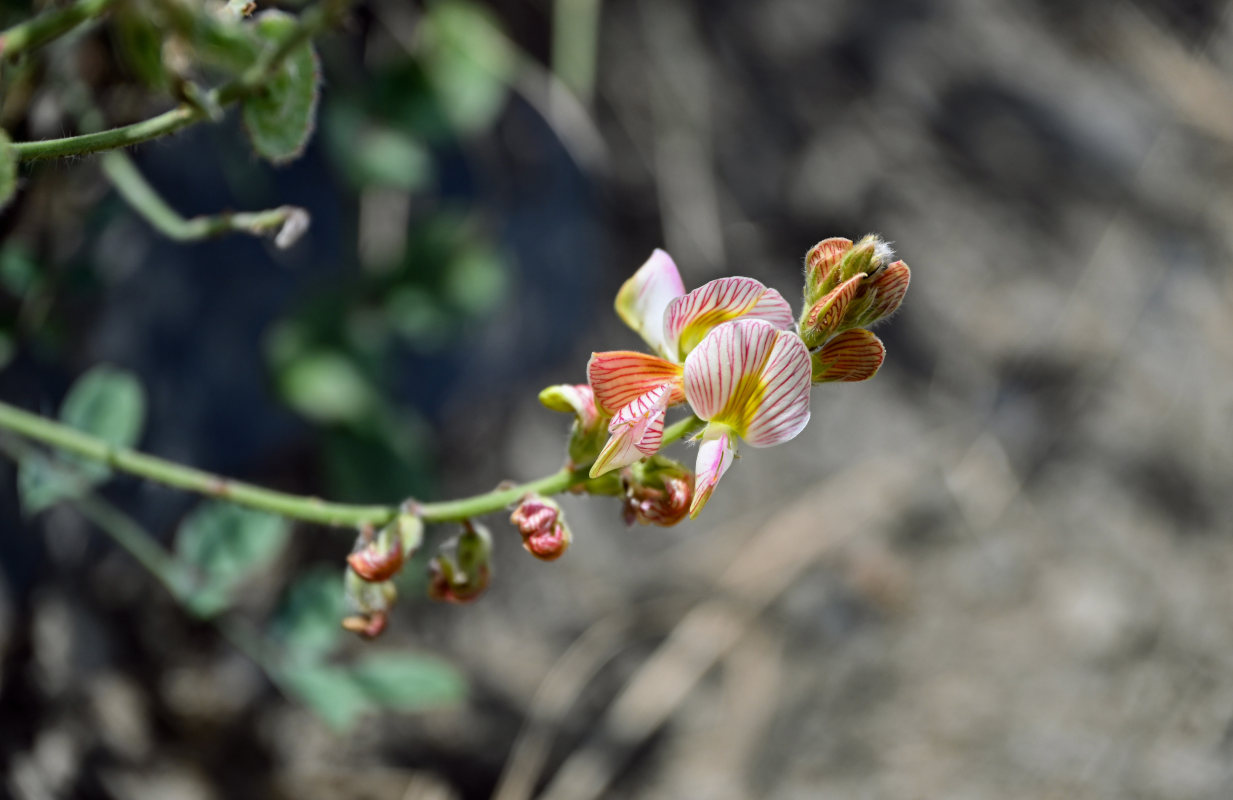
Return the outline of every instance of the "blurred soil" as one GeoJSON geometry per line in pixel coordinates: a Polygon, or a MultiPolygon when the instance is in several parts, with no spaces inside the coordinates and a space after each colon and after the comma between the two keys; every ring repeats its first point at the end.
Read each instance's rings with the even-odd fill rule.
{"type": "MultiPolygon", "coordinates": [[[[495,172],[486,202],[528,285],[574,270],[583,276],[564,298],[528,287],[470,344],[494,373],[460,365],[437,397],[443,493],[458,495],[557,468],[564,422],[534,402],[540,385],[580,380],[590,350],[637,346],[608,308],[612,292],[656,245],[672,251],[690,287],[729,272],[757,277],[794,298],[804,251],[819,238],[877,231],[892,239],[915,275],[904,311],[880,329],[889,357],[873,382],[816,388],[811,425],[797,440],[770,451],[746,449],[700,520],[671,529],[624,529],[614,502],[578,497],[564,501],[576,542],[563,561],[542,565],[523,554],[499,519],[497,581],[482,603],[459,609],[407,598],[376,648],[433,650],[460,665],[473,687],[464,706],[415,716],[387,714],[339,736],[282,695],[210,626],[192,622],[149,577],[68,509],[20,522],[8,466],[0,466],[5,561],[0,580],[0,758],[6,791],[17,798],[456,798],[549,796],[555,798],[1076,798],[1204,800],[1233,797],[1233,295],[1233,20],[1221,2],[810,0],[604,3],[594,118],[604,147],[584,170],[568,159],[569,126],[552,128],[517,96],[478,149],[495,172]],[[562,301],[571,307],[568,324],[543,322],[562,301]],[[534,368],[514,365],[526,340],[534,368]]],[[[210,419],[220,383],[191,394],[185,379],[156,379],[153,446],[173,457],[303,488],[304,427],[276,408],[254,417],[250,449],[209,452],[209,428],[173,440],[169,429],[210,419]]],[[[282,272],[249,290],[236,329],[209,345],[225,361],[286,302],[282,272]]],[[[159,296],[135,291],[116,307],[128,335],[85,342],[85,359],[123,357],[125,342],[151,342],[140,321],[159,296]]],[[[548,3],[496,2],[509,33],[537,58],[547,49],[548,3]]],[[[159,491],[124,482],[113,497],[162,532],[185,510],[159,491]]],[[[309,531],[303,553],[341,559],[343,544],[309,531]]],[[[29,373],[4,394],[55,406],[29,373]]],[[[275,403],[258,391],[224,407],[275,403]]],[[[251,386],[261,387],[260,364],[240,365],[251,386]]]]}

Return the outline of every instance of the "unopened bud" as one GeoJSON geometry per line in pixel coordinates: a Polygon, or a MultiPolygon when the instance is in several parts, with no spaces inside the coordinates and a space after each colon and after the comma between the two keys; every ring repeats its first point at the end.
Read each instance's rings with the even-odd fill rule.
{"type": "Polygon", "coordinates": [[[575,415],[575,422],[572,428],[568,448],[570,467],[592,462],[599,453],[608,437],[607,425],[609,416],[595,401],[592,388],[587,384],[574,385],[562,384],[547,387],[539,393],[540,402],[549,409],[575,415]]]}
{"type": "Polygon", "coordinates": [[[511,522],[518,528],[523,540],[523,547],[535,557],[545,561],[553,561],[563,555],[572,542],[572,533],[565,523],[564,517],[559,505],[549,498],[533,494],[525,497],[511,515],[511,522]]]}
{"type": "Polygon", "coordinates": [[[813,382],[855,382],[869,379],[879,370],[885,355],[885,347],[879,338],[869,330],[853,329],[841,333],[811,354],[813,382]]]}
{"type": "Polygon", "coordinates": [[[432,600],[456,603],[468,603],[478,598],[488,586],[491,578],[491,539],[486,529],[479,525],[468,522],[464,532],[442,546],[438,554],[429,563],[428,595],[432,600]]]}
{"type": "Polygon", "coordinates": [[[343,620],[342,625],[346,629],[371,638],[380,634],[385,628],[388,614],[397,597],[397,590],[391,581],[370,582],[363,579],[350,567],[345,573],[344,584],[345,595],[348,605],[354,613],[343,620]]]}
{"type": "Polygon", "coordinates": [[[627,523],[653,524],[665,527],[675,525],[688,515],[694,487],[694,474],[681,464],[663,456],[657,455],[633,466],[625,473],[626,488],[624,514],[627,523]]]}
{"type": "Polygon", "coordinates": [[[894,255],[890,245],[875,235],[868,235],[855,244],[839,239],[824,240],[814,247],[807,257],[806,307],[798,325],[798,332],[810,350],[819,347],[839,332],[871,325],[895,311],[903,301],[910,279],[910,271],[903,261],[890,262],[894,255]]]}
{"type": "Polygon", "coordinates": [[[400,570],[405,560],[409,559],[418,548],[422,540],[422,523],[415,515],[404,513],[374,537],[362,533],[357,541],[352,553],[347,558],[348,563],[357,575],[366,581],[378,582],[390,579],[400,570]]]}
{"type": "Polygon", "coordinates": [[[806,305],[811,305],[839,284],[837,268],[843,257],[854,246],[852,241],[842,237],[832,237],[819,242],[810,249],[806,256],[806,278],[805,299],[806,305]]]}

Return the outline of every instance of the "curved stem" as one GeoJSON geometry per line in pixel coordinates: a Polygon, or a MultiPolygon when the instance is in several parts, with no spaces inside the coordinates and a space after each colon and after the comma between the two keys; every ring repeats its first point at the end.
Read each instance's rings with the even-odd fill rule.
{"type": "MultiPolygon", "coordinates": [[[[241,505],[323,525],[353,527],[365,524],[383,525],[394,519],[401,510],[397,505],[362,505],[328,502],[318,498],[277,491],[238,481],[126,448],[116,447],[98,438],[63,424],[0,402],[0,426],[24,437],[106,464],[110,467],[172,487],[226,500],[241,505]]],[[[588,483],[587,465],[573,470],[566,468],[543,478],[462,499],[423,504],[417,507],[417,514],[426,522],[458,521],[502,510],[529,493],[556,494],[588,483]]],[[[664,446],[701,427],[703,421],[691,416],[665,429],[664,446]]]]}
{"type": "Polygon", "coordinates": [[[41,46],[69,32],[81,24],[101,15],[117,0],[76,0],[78,1],[62,9],[49,12],[14,26],[0,33],[0,57],[12,58],[41,46]]]}
{"type": "Polygon", "coordinates": [[[185,103],[147,120],[103,131],[56,139],[12,143],[12,147],[20,162],[93,153],[125,147],[173,133],[208,116],[207,108],[225,106],[260,90],[271,73],[278,68],[290,53],[324,30],[333,20],[342,14],[350,0],[325,0],[303,13],[298,28],[269,50],[243,75],[207,93],[204,103],[185,103]]]}

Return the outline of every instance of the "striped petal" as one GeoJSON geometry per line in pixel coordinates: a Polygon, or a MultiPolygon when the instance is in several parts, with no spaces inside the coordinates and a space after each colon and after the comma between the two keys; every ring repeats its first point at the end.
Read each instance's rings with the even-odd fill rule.
{"type": "Polygon", "coordinates": [[[594,429],[599,421],[603,412],[597,407],[592,387],[586,384],[577,385],[561,384],[548,387],[539,393],[539,401],[549,409],[566,413],[574,413],[581,428],[588,431],[594,429]]]}
{"type": "Polygon", "coordinates": [[[826,382],[855,382],[869,379],[879,370],[885,355],[885,347],[876,335],[865,329],[855,329],[841,333],[812,354],[812,379],[813,383],[826,382]]]}
{"type": "Polygon", "coordinates": [[[670,389],[666,384],[651,390],[620,410],[609,424],[610,438],[591,468],[590,477],[594,478],[607,472],[634,463],[643,457],[656,454],[662,442],[664,421],[670,389]]]}
{"type": "Polygon", "coordinates": [[[818,243],[806,254],[806,288],[807,300],[811,301],[834,288],[837,282],[832,276],[842,259],[853,247],[853,242],[849,239],[841,237],[832,237],[818,243]]]}
{"type": "Polygon", "coordinates": [[[612,415],[649,391],[666,384],[670,387],[666,403],[670,406],[684,401],[681,365],[650,355],[633,351],[609,351],[593,353],[587,368],[589,382],[598,405],[612,415]]]}
{"type": "Polygon", "coordinates": [[[872,281],[872,287],[876,293],[873,307],[870,311],[871,318],[876,321],[894,313],[902,303],[910,284],[910,269],[902,260],[894,262],[876,274],[872,281]]]}
{"type": "Polygon", "coordinates": [[[764,321],[742,319],[715,328],[686,359],[684,375],[685,395],[698,417],[728,426],[754,446],[763,447],[787,441],[797,435],[809,420],[810,359],[808,349],[795,333],[778,330],[764,321]]]}
{"type": "Polygon", "coordinates": [[[776,290],[767,288],[757,280],[744,277],[730,277],[714,280],[669,303],[663,320],[666,357],[682,361],[712,329],[725,322],[740,318],[748,318],[764,320],[777,328],[786,329],[792,327],[794,319],[791,307],[776,290]]]}
{"type": "Polygon", "coordinates": [[[793,333],[780,331],[761,375],[762,390],[752,413],[752,420],[741,436],[753,447],[768,447],[794,439],[804,428],[810,419],[811,368],[809,352],[801,339],[793,333]]]}
{"type": "Polygon", "coordinates": [[[639,334],[656,351],[666,355],[663,338],[663,321],[665,310],[672,300],[685,294],[683,282],[674,261],[665,251],[657,248],[643,265],[619,290],[615,304],[616,311],[623,321],[639,334]]]}
{"type": "Polygon", "coordinates": [[[690,507],[690,517],[695,518],[709,499],[717,483],[731,465],[736,454],[736,435],[724,425],[710,424],[703,432],[699,446],[696,467],[695,490],[690,507]]]}

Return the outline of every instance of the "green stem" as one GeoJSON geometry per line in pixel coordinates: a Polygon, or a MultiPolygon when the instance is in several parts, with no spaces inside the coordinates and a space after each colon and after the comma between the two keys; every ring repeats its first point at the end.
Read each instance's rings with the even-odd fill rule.
{"type": "Polygon", "coordinates": [[[205,103],[185,103],[147,120],[103,131],[56,139],[13,143],[12,147],[20,162],[92,153],[121,148],[173,133],[208,116],[206,108],[225,106],[261,90],[270,75],[295,48],[310,40],[342,13],[351,0],[324,0],[320,4],[302,13],[299,27],[266,53],[243,75],[207,93],[205,103]]]}
{"type": "Polygon", "coordinates": [[[104,154],[101,160],[102,169],[124,200],[163,235],[177,241],[195,241],[236,231],[261,236],[280,231],[276,241],[280,247],[289,247],[307,226],[307,212],[297,206],[284,206],[257,212],[223,213],[186,219],[169,206],[140,173],[129,157],[122,152],[115,151],[104,154]]]}
{"type": "Polygon", "coordinates": [[[0,33],[0,57],[12,58],[37,48],[69,32],[81,24],[101,15],[113,5],[117,0],[78,0],[65,8],[49,12],[14,26],[0,33]]]}
{"type": "MultiPolygon", "coordinates": [[[[401,509],[393,505],[360,505],[329,502],[313,497],[281,492],[230,479],[126,448],[120,448],[71,427],[0,402],[0,426],[24,437],[106,464],[110,467],[172,487],[230,501],[237,504],[282,515],[291,518],[325,525],[354,527],[365,524],[384,525],[396,517],[401,509]]],[[[467,498],[419,505],[415,511],[427,522],[458,521],[502,510],[530,492],[551,495],[588,483],[587,467],[572,470],[565,468],[543,478],[467,498]]],[[[663,447],[700,428],[704,422],[692,416],[665,428],[663,447]]]]}
{"type": "Polygon", "coordinates": [[[572,90],[583,105],[590,105],[594,91],[600,10],[600,0],[556,0],[553,6],[552,33],[552,70],[566,87],[572,90]]]}

